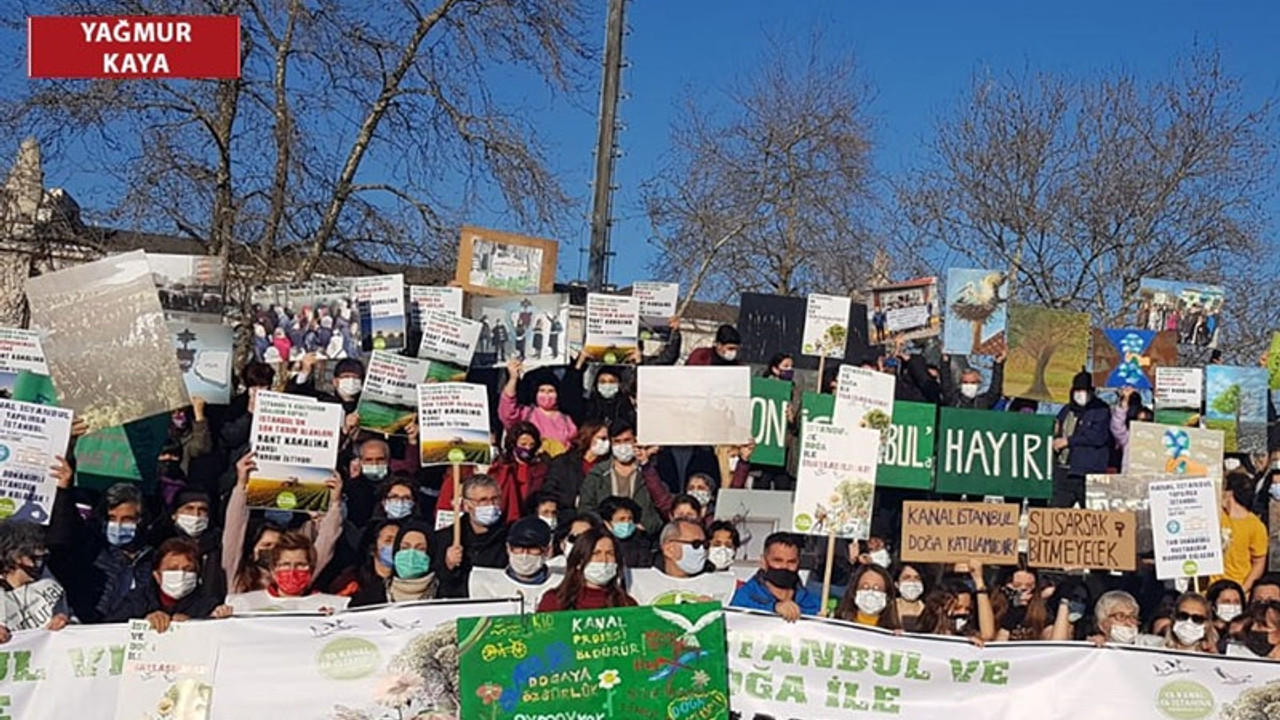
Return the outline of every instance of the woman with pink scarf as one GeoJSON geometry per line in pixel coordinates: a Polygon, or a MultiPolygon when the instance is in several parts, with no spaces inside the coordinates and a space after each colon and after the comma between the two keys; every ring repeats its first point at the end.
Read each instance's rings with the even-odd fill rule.
{"type": "Polygon", "coordinates": [[[533,405],[521,404],[517,398],[517,388],[521,378],[522,364],[517,358],[507,362],[508,378],[501,395],[498,408],[499,418],[505,428],[510,428],[518,422],[529,422],[538,429],[542,437],[542,451],[551,457],[559,456],[569,448],[578,431],[576,425],[570,416],[560,411],[558,394],[559,382],[551,372],[545,370],[534,373],[525,378],[526,390],[533,389],[533,405]]]}

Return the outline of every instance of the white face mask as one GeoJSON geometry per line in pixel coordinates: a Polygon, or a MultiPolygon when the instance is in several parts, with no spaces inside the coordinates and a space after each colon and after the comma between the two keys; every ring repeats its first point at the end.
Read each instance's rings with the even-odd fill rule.
{"type": "Polygon", "coordinates": [[[980,387],[978,383],[962,383],[960,386],[960,392],[963,397],[970,399],[974,399],[978,394],[980,387]]]}
{"type": "Polygon", "coordinates": [[[613,457],[620,462],[624,463],[629,463],[635,459],[635,453],[634,446],[630,444],[613,444],[612,449],[613,457]]]}
{"type": "Polygon", "coordinates": [[[899,593],[902,598],[910,602],[914,602],[921,597],[924,591],[924,586],[921,581],[911,580],[899,582],[899,593]]]}
{"type": "Polygon", "coordinates": [[[857,590],[855,597],[855,604],[859,611],[867,615],[879,615],[885,608],[887,604],[887,593],[876,590],[857,590]]]}
{"type": "Polygon", "coordinates": [[[1280,482],[1274,481],[1273,482],[1269,489],[1269,494],[1271,498],[1280,501],[1280,482]]]}
{"type": "Polygon", "coordinates": [[[588,583],[597,587],[603,587],[609,584],[616,577],[617,571],[617,567],[616,563],[604,562],[593,562],[588,563],[584,569],[584,578],[588,583]]]}
{"type": "Polygon", "coordinates": [[[738,352],[735,350],[724,350],[719,353],[720,357],[724,360],[728,362],[732,362],[736,359],[738,352]]]}
{"type": "Polygon", "coordinates": [[[161,571],[161,590],[169,597],[176,600],[182,599],[191,593],[196,587],[198,583],[198,576],[196,572],[182,571],[161,571]]]}
{"type": "Polygon", "coordinates": [[[1129,645],[1133,644],[1137,641],[1139,633],[1137,627],[1121,624],[1114,624],[1111,628],[1109,635],[1111,640],[1119,644],[1129,645]]]}
{"type": "Polygon", "coordinates": [[[1205,636],[1205,626],[1202,624],[1197,624],[1189,620],[1175,622],[1173,629],[1174,634],[1180,643],[1185,646],[1193,645],[1201,641],[1205,636]]]}
{"type": "Polygon", "coordinates": [[[541,555],[527,554],[511,554],[509,557],[511,568],[516,575],[523,577],[530,577],[540,572],[545,564],[545,560],[541,555]]]}
{"type": "Polygon", "coordinates": [[[708,553],[708,558],[715,568],[720,571],[727,570],[732,564],[735,553],[733,548],[724,546],[717,546],[710,549],[708,553]]]}
{"type": "Polygon", "coordinates": [[[1228,473],[1239,469],[1241,463],[1238,458],[1226,458],[1223,462],[1224,468],[1228,473]]]}
{"type": "Polygon", "coordinates": [[[737,468],[741,461],[740,457],[735,455],[728,458],[728,465],[730,472],[735,472],[737,468]]]}
{"type": "Polygon", "coordinates": [[[689,575],[695,575],[701,573],[705,568],[708,552],[705,546],[701,548],[696,549],[692,546],[687,544],[681,544],[681,556],[676,562],[677,567],[682,571],[689,575]]]}
{"type": "Polygon", "coordinates": [[[605,399],[612,399],[617,396],[620,387],[615,383],[602,383],[597,386],[598,394],[605,399]]]}
{"type": "Polygon", "coordinates": [[[597,457],[602,457],[610,453],[610,440],[603,438],[593,440],[590,450],[593,455],[597,457]]]}
{"type": "Polygon", "coordinates": [[[474,515],[475,519],[480,525],[487,526],[491,526],[498,522],[502,514],[501,507],[494,505],[476,506],[474,515]]]}
{"type": "Polygon", "coordinates": [[[184,533],[190,537],[197,537],[204,533],[207,529],[209,524],[209,518],[186,514],[181,514],[176,517],[175,523],[184,533]]]}
{"type": "Polygon", "coordinates": [[[711,492],[706,490],[694,490],[689,492],[690,496],[697,500],[704,509],[708,506],[712,499],[711,492]]]}
{"type": "Polygon", "coordinates": [[[873,564],[886,569],[891,563],[891,558],[889,552],[884,549],[881,549],[870,552],[870,559],[873,564]]]}
{"type": "Polygon", "coordinates": [[[1077,391],[1072,393],[1072,399],[1075,404],[1079,406],[1083,406],[1087,404],[1089,400],[1089,393],[1086,391],[1077,391]]]}
{"type": "Polygon", "coordinates": [[[1230,622],[1239,617],[1242,613],[1242,606],[1238,604],[1220,603],[1216,606],[1215,611],[1218,617],[1225,622],[1230,622]]]}
{"type": "Polygon", "coordinates": [[[558,526],[558,519],[554,516],[539,516],[549,528],[553,530],[558,526]]]}
{"type": "Polygon", "coordinates": [[[338,394],[345,398],[353,398],[361,392],[362,386],[362,379],[353,377],[338,378],[335,384],[338,394]]]}

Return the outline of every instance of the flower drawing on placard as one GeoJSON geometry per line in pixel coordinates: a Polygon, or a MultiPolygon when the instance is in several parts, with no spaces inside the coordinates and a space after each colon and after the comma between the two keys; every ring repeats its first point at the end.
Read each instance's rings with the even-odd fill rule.
{"type": "Polygon", "coordinates": [[[383,678],[378,685],[376,700],[377,704],[391,708],[400,708],[408,705],[423,688],[424,683],[421,677],[407,673],[398,673],[383,678]]]}
{"type": "Polygon", "coordinates": [[[711,679],[708,673],[704,670],[699,669],[694,673],[693,684],[700,689],[704,689],[709,684],[711,679]]]}
{"type": "Polygon", "coordinates": [[[614,698],[614,689],[623,682],[620,673],[616,670],[612,669],[608,669],[598,674],[599,687],[605,691],[606,695],[606,709],[609,719],[614,716],[613,700],[614,698]]]}
{"type": "Polygon", "coordinates": [[[486,683],[477,688],[476,695],[482,702],[484,706],[491,707],[490,719],[492,720],[497,717],[497,713],[500,706],[496,701],[501,697],[503,690],[502,686],[492,683],[486,683]]]}

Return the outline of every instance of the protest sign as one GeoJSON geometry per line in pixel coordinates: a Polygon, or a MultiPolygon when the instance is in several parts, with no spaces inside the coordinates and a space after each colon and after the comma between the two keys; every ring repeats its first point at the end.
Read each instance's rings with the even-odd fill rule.
{"type": "Polygon", "coordinates": [[[1111,329],[1093,328],[1093,361],[1092,372],[1094,387],[1099,388],[1116,388],[1131,387],[1137,390],[1152,390],[1155,384],[1155,374],[1158,368],[1176,366],[1178,361],[1178,350],[1176,333],[1133,329],[1111,329]]]}
{"type": "Polygon", "coordinates": [[[895,376],[852,365],[842,365],[840,368],[834,407],[834,424],[852,427],[868,428],[879,431],[887,429],[891,423],[894,410],[895,376]]]}
{"type": "Polygon", "coordinates": [[[865,540],[869,535],[880,432],[863,428],[807,423],[802,429],[801,448],[791,529],[796,532],[865,540]]]}
{"type": "Polygon", "coordinates": [[[935,428],[937,417],[937,407],[930,404],[899,401],[893,403],[892,423],[882,434],[876,478],[876,486],[928,490],[932,488],[935,450],[935,428]]]}
{"type": "Polygon", "coordinates": [[[406,346],[406,320],[404,279],[402,274],[364,276],[353,278],[352,287],[359,308],[362,337],[362,349],[366,352],[374,350],[400,350],[406,346]]]}
{"type": "Polygon", "coordinates": [[[409,358],[390,352],[376,350],[371,353],[361,395],[356,410],[359,415],[359,426],[382,434],[400,434],[417,419],[418,385],[428,382],[431,362],[427,360],[409,358]]]}
{"type": "Polygon", "coordinates": [[[24,520],[46,525],[49,521],[57,489],[57,480],[50,468],[55,464],[55,458],[67,455],[74,412],[68,409],[0,399],[0,520],[24,520]]]}
{"type": "Polygon", "coordinates": [[[438,311],[423,314],[421,340],[417,350],[417,357],[437,361],[463,368],[468,367],[471,363],[484,328],[480,322],[438,311]]]}
{"type": "Polygon", "coordinates": [[[632,296],[638,299],[640,306],[640,336],[642,341],[653,337],[665,340],[670,337],[669,320],[677,314],[680,287],[678,283],[647,281],[638,281],[632,285],[632,296]]]}
{"type": "Polygon", "coordinates": [[[786,465],[786,445],[789,421],[788,414],[793,391],[792,382],[752,376],[751,380],[752,422],[752,436],[756,446],[751,457],[752,464],[778,467],[786,465]]]}
{"type": "Polygon", "coordinates": [[[1130,422],[1128,452],[1126,456],[1125,474],[1162,474],[1193,477],[1207,477],[1221,481],[1224,449],[1223,432],[1219,430],[1163,425],[1138,421],[1130,422]]]}
{"type": "Polygon", "coordinates": [[[361,357],[365,335],[361,320],[360,305],[352,278],[323,278],[301,283],[268,285],[253,291],[252,300],[258,311],[255,315],[251,345],[256,361],[272,364],[297,362],[310,352],[322,361],[361,357]]]}
{"type": "Polygon", "coordinates": [[[848,297],[812,294],[807,297],[806,313],[802,341],[802,352],[806,355],[839,359],[844,357],[848,330],[848,319],[852,301],[848,297]]]}
{"type": "Polygon", "coordinates": [[[1191,419],[1199,416],[1203,400],[1204,377],[1202,368],[1194,367],[1157,367],[1155,371],[1155,385],[1153,396],[1156,423],[1179,425],[1186,425],[1191,419]]]}
{"type": "Polygon", "coordinates": [[[639,442],[649,445],[741,445],[749,443],[752,437],[751,369],[745,366],[725,367],[675,367],[639,366],[637,376],[637,434],[639,442]]]}
{"type": "Polygon", "coordinates": [[[756,561],[762,556],[765,539],[771,534],[792,527],[793,504],[791,491],[722,488],[718,491],[714,506],[716,520],[728,520],[738,529],[742,544],[737,555],[743,560],[756,561]]]}
{"type": "Polygon", "coordinates": [[[946,563],[966,563],[975,559],[988,564],[1017,564],[1018,554],[1020,507],[1014,504],[944,502],[940,501],[905,501],[902,506],[902,532],[899,552],[903,562],[946,563]]]}
{"type": "Polygon", "coordinates": [[[418,386],[418,421],[420,437],[419,447],[421,464],[425,466],[436,465],[488,463],[490,452],[490,423],[487,390],[482,384],[454,383],[423,384],[418,386]]]}
{"type": "Polygon", "coordinates": [[[941,332],[941,320],[936,277],[926,277],[906,282],[872,288],[870,302],[866,308],[868,334],[871,343],[879,345],[889,343],[895,338],[910,340],[936,336],[941,332]]]}
{"type": "Polygon", "coordinates": [[[202,398],[209,404],[227,405],[230,401],[232,380],[232,363],[234,352],[234,328],[225,325],[206,323],[195,323],[182,320],[170,320],[167,327],[174,345],[179,366],[189,396],[202,398]]]}
{"type": "Polygon", "coordinates": [[[1004,370],[1003,391],[1006,396],[1060,403],[1068,402],[1073,377],[1087,364],[1090,339],[1090,314],[1034,306],[1012,305],[1009,309],[1007,332],[1008,355],[1004,370]]]}
{"type": "Polygon", "coordinates": [[[627,592],[641,605],[667,605],[715,601],[727,607],[738,585],[736,576],[730,572],[703,573],[689,578],[676,578],[668,575],[657,568],[635,568],[628,570],[627,592]]]}
{"type": "Polygon", "coordinates": [[[1266,365],[1269,377],[1269,389],[1274,390],[1280,389],[1280,332],[1273,332],[1271,341],[1266,358],[1266,365]]]}
{"type": "Polygon", "coordinates": [[[943,335],[943,352],[955,355],[998,355],[1005,352],[1005,331],[1007,319],[1008,274],[1002,271],[952,268],[947,272],[946,289],[946,312],[943,335]]]}
{"type": "Polygon", "coordinates": [[[724,612],[716,602],[659,607],[638,607],[463,619],[458,620],[460,718],[506,720],[614,718],[642,713],[641,706],[654,711],[647,716],[683,720],[728,718],[727,654],[724,612]]]}
{"type": "Polygon", "coordinates": [[[1151,553],[1153,548],[1151,518],[1147,487],[1151,482],[1178,479],[1176,475],[1138,474],[1091,474],[1086,476],[1086,487],[1085,504],[1089,510],[1128,512],[1134,514],[1136,530],[1136,551],[1141,555],[1151,553]]]}
{"type": "Polygon", "coordinates": [[[629,363],[632,353],[638,348],[640,311],[638,298],[630,296],[617,296],[590,292],[587,297],[585,338],[583,351],[589,359],[607,364],[629,363]]]}
{"type": "Polygon", "coordinates": [[[480,295],[527,295],[552,292],[557,264],[558,242],[551,240],[464,225],[462,229],[455,280],[468,292],[480,295]]]}
{"type": "Polygon", "coordinates": [[[1140,282],[1137,327],[1157,331],[1175,331],[1180,344],[1217,348],[1225,297],[1223,287],[1148,278],[1142,278],[1140,282]]]}
{"type": "Polygon", "coordinates": [[[1118,571],[1136,571],[1137,553],[1136,549],[1137,523],[1133,513],[1075,509],[1034,508],[1029,509],[1029,520],[1027,530],[1027,558],[1029,566],[1069,570],[1094,569],[1118,571]]]}
{"type": "Polygon", "coordinates": [[[74,447],[76,486],[102,490],[119,482],[138,483],[144,492],[151,492],[156,484],[157,465],[155,461],[169,436],[170,414],[163,414],[141,419],[125,425],[95,430],[79,438],[74,447]]]}
{"type": "Polygon", "coordinates": [[[125,661],[119,683],[115,714],[116,719],[153,718],[183,720],[206,720],[211,717],[214,676],[218,652],[217,631],[211,624],[195,622],[172,622],[163,634],[156,632],[147,619],[136,619],[128,623],[129,640],[125,653],[125,661]]]}
{"type": "Polygon", "coordinates": [[[57,397],[39,339],[39,333],[33,330],[0,327],[0,395],[11,399],[45,405],[56,404],[57,397]]]}
{"type": "Polygon", "coordinates": [[[432,312],[444,312],[457,316],[461,316],[463,312],[463,306],[464,294],[462,288],[408,285],[408,290],[411,316],[432,312]]]}
{"type": "Polygon", "coordinates": [[[250,476],[247,489],[248,507],[253,508],[278,509],[299,512],[328,510],[330,491],[327,485],[335,471],[344,414],[342,406],[335,403],[326,403],[310,398],[266,391],[257,391],[251,429],[250,443],[258,468],[250,476]]]}
{"type": "Polygon", "coordinates": [[[1236,367],[1221,365],[1209,365],[1205,370],[1205,409],[1204,424],[1209,428],[1224,431],[1224,452],[1267,452],[1266,430],[1269,397],[1267,369],[1262,367],[1236,367]]]}
{"type": "Polygon", "coordinates": [[[1219,496],[1215,482],[1209,478],[1185,478],[1176,480],[1151,482],[1148,486],[1157,578],[1166,579],[1222,574],[1223,569],[1222,543],[1219,518],[1219,496]]]}
{"type": "Polygon", "coordinates": [[[145,253],[137,250],[26,279],[26,287],[32,327],[42,332],[41,341],[61,406],[72,409],[94,429],[110,427],[184,407],[189,403],[145,253]]]}
{"type": "Polygon", "coordinates": [[[225,260],[217,255],[181,255],[148,253],[146,257],[152,278],[157,289],[160,303],[168,319],[217,324],[222,324],[225,304],[225,260]]]}
{"type": "Polygon", "coordinates": [[[1049,498],[1052,490],[1052,449],[1053,417],[1020,413],[1002,413],[954,408],[941,408],[938,433],[936,492],[947,493],[1032,498],[1049,498]]]}
{"type": "Polygon", "coordinates": [[[567,294],[542,295],[486,298],[472,298],[469,318],[482,323],[474,363],[478,367],[504,367],[511,358],[522,360],[526,370],[547,366],[566,365],[571,357],[566,331],[569,321],[569,304],[567,294]]]}
{"type": "MultiPolygon", "coordinates": [[[[751,293],[742,293],[740,303],[737,327],[743,341],[739,356],[739,362],[761,365],[767,363],[773,353],[782,352],[791,353],[796,369],[815,370],[819,363],[817,357],[802,354],[804,331],[807,313],[807,301],[803,298],[751,293]]],[[[870,355],[866,332],[866,305],[851,303],[843,358],[859,359],[870,355]]]]}

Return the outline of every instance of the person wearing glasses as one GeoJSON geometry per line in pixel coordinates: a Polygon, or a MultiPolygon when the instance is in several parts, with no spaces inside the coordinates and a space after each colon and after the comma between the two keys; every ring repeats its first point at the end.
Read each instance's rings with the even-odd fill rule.
{"type": "Polygon", "coordinates": [[[431,565],[437,568],[439,583],[436,598],[467,598],[471,567],[505,569],[509,562],[507,550],[507,528],[501,521],[502,494],[498,482],[487,475],[472,475],[462,485],[462,515],[454,521],[461,524],[460,542],[455,545],[453,524],[436,531],[429,544],[433,551],[431,565]]]}
{"type": "Polygon", "coordinates": [[[1169,649],[1210,654],[1217,654],[1218,636],[1212,622],[1212,606],[1205,597],[1196,593],[1184,593],[1176,602],[1172,625],[1165,632],[1165,647],[1169,649]]]}
{"type": "Polygon", "coordinates": [[[1137,645],[1145,647],[1161,647],[1164,643],[1164,638],[1156,635],[1145,635],[1140,632],[1140,606],[1136,599],[1126,591],[1114,590],[1105,593],[1099,597],[1094,606],[1094,614],[1099,633],[1089,639],[1100,647],[1107,644],[1130,645],[1137,645]]]}
{"type": "Polygon", "coordinates": [[[663,574],[675,579],[688,579],[701,574],[707,569],[707,561],[709,548],[705,531],[699,521],[683,518],[677,518],[668,523],[662,530],[659,543],[662,557],[659,567],[663,574]]]}

